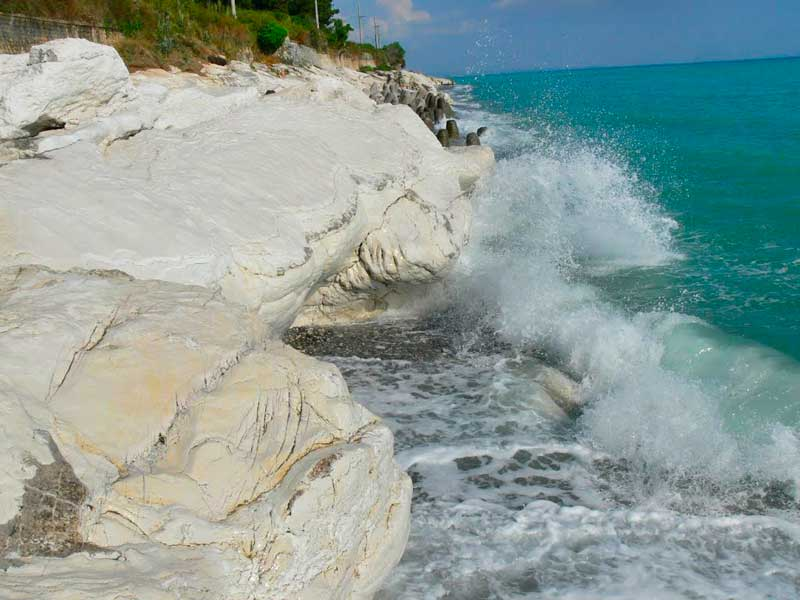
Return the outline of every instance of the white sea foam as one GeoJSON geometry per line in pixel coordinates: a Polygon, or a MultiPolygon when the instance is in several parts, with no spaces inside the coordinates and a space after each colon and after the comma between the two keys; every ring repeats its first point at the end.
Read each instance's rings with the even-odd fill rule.
{"type": "Polygon", "coordinates": [[[518,150],[499,162],[496,173],[483,186],[477,197],[474,240],[462,264],[460,302],[490,304],[494,328],[511,342],[543,349],[583,381],[582,392],[589,407],[581,421],[587,441],[599,449],[636,463],[680,473],[736,479],[748,474],[800,482],[800,447],[796,435],[800,388],[800,368],[793,360],[755,344],[739,343],[698,319],[671,312],[630,314],[604,297],[601,291],[586,281],[622,269],[655,267],[681,258],[671,239],[678,224],[657,205],[657,192],[605,149],[575,142],[568,133],[562,138],[550,132],[545,140],[535,131],[514,130],[507,117],[496,118],[485,112],[468,118],[482,121],[518,150]]]}

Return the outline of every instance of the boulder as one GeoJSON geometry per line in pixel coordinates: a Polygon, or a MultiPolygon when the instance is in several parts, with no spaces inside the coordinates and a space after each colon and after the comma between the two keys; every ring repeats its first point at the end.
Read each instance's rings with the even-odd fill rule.
{"type": "Polygon", "coordinates": [[[480,146],[481,144],[480,138],[477,133],[469,133],[466,137],[466,146],[480,146]]]}
{"type": "Polygon", "coordinates": [[[311,48],[292,41],[287,37],[281,47],[277,50],[275,54],[279,60],[288,65],[307,68],[312,67],[323,68],[323,62],[319,54],[311,48]]]}
{"type": "Polygon", "coordinates": [[[447,129],[440,129],[437,133],[437,138],[443,147],[450,147],[450,137],[447,129]]]}
{"type": "Polygon", "coordinates": [[[227,58],[223,55],[209,55],[207,58],[208,62],[220,66],[227,66],[228,62],[227,58]]]}
{"type": "Polygon", "coordinates": [[[0,64],[0,140],[25,137],[36,134],[43,129],[42,124],[55,123],[71,125],[94,117],[109,109],[109,105],[126,98],[133,93],[127,68],[115,49],[80,39],[62,39],[34,46],[23,66],[18,59],[12,61],[6,56],[0,64]]]}
{"type": "Polygon", "coordinates": [[[447,131],[451,139],[459,139],[460,135],[459,129],[456,121],[451,119],[447,121],[446,126],[447,131]]]}
{"type": "Polygon", "coordinates": [[[484,127],[486,126],[478,128],[477,133],[478,136],[481,137],[487,133],[488,131],[488,127],[484,127]]]}

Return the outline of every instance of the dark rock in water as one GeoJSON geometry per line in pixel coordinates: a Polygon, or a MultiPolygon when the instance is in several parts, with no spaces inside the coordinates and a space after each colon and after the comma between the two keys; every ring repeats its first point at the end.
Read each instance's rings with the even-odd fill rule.
{"type": "Polygon", "coordinates": [[[473,476],[468,478],[469,482],[474,484],[481,489],[496,489],[503,486],[505,483],[501,480],[488,474],[483,474],[481,475],[473,476]]]}
{"type": "Polygon", "coordinates": [[[435,122],[439,123],[443,121],[445,119],[445,115],[443,110],[439,109],[435,109],[434,114],[434,118],[435,122]]]}
{"type": "Polygon", "coordinates": [[[455,459],[455,462],[458,469],[462,471],[472,470],[484,466],[482,461],[479,457],[473,456],[468,457],[463,457],[455,459]]]}
{"type": "Polygon", "coordinates": [[[529,451],[523,450],[518,450],[513,456],[512,458],[517,461],[521,463],[526,463],[530,461],[533,455],[529,451]]]}
{"type": "Polygon", "coordinates": [[[540,590],[540,584],[536,576],[535,571],[529,570],[513,580],[515,586],[520,593],[527,594],[541,591],[540,590]]]}
{"type": "Polygon", "coordinates": [[[464,471],[476,469],[489,464],[493,461],[492,457],[488,455],[484,455],[482,456],[471,456],[458,458],[454,461],[459,470],[464,471]]]}
{"type": "Polygon", "coordinates": [[[456,121],[451,119],[452,120],[448,120],[446,125],[447,131],[451,139],[456,139],[460,137],[458,126],[456,121]]]}
{"type": "Polygon", "coordinates": [[[228,62],[227,58],[223,55],[209,55],[207,58],[208,62],[220,66],[227,66],[228,62]]]}
{"type": "Polygon", "coordinates": [[[442,146],[446,148],[450,146],[450,137],[446,129],[442,129],[437,132],[437,138],[440,142],[442,146]]]}
{"type": "Polygon", "coordinates": [[[429,117],[424,115],[423,120],[423,121],[426,125],[431,131],[434,131],[435,127],[434,121],[429,117]]]}
{"type": "Polygon", "coordinates": [[[481,142],[479,137],[477,133],[469,133],[466,138],[466,146],[480,146],[481,142]]]}
{"type": "Polygon", "coordinates": [[[436,108],[444,111],[446,106],[446,101],[444,97],[440,95],[440,96],[437,97],[436,102],[436,108]]]}
{"type": "Polygon", "coordinates": [[[488,132],[488,127],[480,127],[479,129],[478,127],[477,134],[480,138],[481,137],[486,133],[488,132]]]}

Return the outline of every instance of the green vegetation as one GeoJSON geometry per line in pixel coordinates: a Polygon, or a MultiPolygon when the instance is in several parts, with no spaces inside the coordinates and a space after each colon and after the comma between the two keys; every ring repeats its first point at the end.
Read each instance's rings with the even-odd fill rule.
{"type": "Polygon", "coordinates": [[[353,30],[353,27],[345,23],[340,19],[335,19],[332,23],[328,37],[329,45],[335,48],[344,48],[348,41],[349,35],[353,30]]]}
{"type": "Polygon", "coordinates": [[[406,66],[405,56],[406,52],[400,43],[394,42],[382,48],[385,54],[385,61],[387,64],[396,66],[402,68],[406,66]]]}
{"type": "Polygon", "coordinates": [[[332,49],[354,55],[369,54],[379,65],[405,66],[405,52],[397,42],[380,49],[368,44],[356,44],[347,40],[353,28],[337,17],[338,10],[333,7],[333,0],[319,0],[320,31],[316,28],[314,0],[237,0],[238,20],[230,14],[230,0],[1,0],[0,11],[103,25],[121,31],[123,38],[115,45],[126,62],[132,68],[174,65],[186,70],[196,70],[210,54],[222,54],[231,58],[254,58],[267,62],[286,37],[324,52],[332,49]]]}
{"type": "Polygon", "coordinates": [[[257,36],[257,42],[260,50],[266,54],[272,54],[280,48],[289,33],[283,26],[273,22],[269,22],[259,29],[257,36]]]}

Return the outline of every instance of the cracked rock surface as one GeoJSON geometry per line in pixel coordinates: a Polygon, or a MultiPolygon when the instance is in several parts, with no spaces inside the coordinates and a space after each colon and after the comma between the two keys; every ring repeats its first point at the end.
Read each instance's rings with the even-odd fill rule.
{"type": "MultiPolygon", "coordinates": [[[[361,73],[235,64],[209,67],[204,76],[153,71],[122,78],[123,93],[104,103],[76,88],[61,89],[71,105],[95,107],[66,116],[51,110],[40,113],[65,125],[56,131],[29,131],[23,151],[7,151],[0,173],[0,496],[0,595],[4,600],[369,599],[402,555],[408,533],[411,485],[394,461],[392,435],[379,419],[352,401],[338,369],[283,345],[279,335],[294,322],[325,323],[362,320],[395,305],[443,276],[468,239],[471,186],[494,164],[490,149],[444,150],[408,106],[378,106],[364,94],[361,73]]],[[[113,50],[92,45],[36,75],[41,104],[57,82],[93,68],[97,77],[117,77],[113,50]]],[[[0,105],[32,75],[17,57],[0,57],[0,105]]]]}

